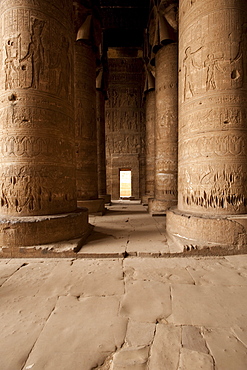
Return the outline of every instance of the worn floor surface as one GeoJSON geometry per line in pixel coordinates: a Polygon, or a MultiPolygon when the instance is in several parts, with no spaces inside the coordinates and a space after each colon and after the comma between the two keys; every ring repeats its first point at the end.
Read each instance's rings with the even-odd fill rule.
{"type": "Polygon", "coordinates": [[[171,258],[159,257],[167,248],[164,237],[161,218],[145,217],[140,205],[123,205],[112,206],[105,217],[94,216],[89,220],[96,225],[94,233],[82,250],[80,258],[74,259],[0,259],[0,370],[88,370],[92,369],[113,370],[247,370],[247,255],[215,257],[177,257],[171,258]],[[95,251],[95,258],[91,257],[95,251]]]}

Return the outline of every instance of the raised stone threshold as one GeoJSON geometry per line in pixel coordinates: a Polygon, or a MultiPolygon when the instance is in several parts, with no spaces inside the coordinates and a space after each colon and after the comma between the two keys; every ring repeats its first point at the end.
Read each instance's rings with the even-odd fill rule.
{"type": "Polygon", "coordinates": [[[196,254],[206,254],[217,255],[232,254],[247,253],[247,214],[240,215],[212,216],[194,214],[180,211],[176,208],[171,208],[167,213],[166,227],[169,246],[175,245],[180,251],[180,253],[192,252],[196,254]]]}

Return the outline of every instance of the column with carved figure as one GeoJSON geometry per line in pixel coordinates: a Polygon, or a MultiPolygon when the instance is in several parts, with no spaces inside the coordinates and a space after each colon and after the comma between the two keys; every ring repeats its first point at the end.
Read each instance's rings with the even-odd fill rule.
{"type": "Polygon", "coordinates": [[[171,211],[167,217],[167,229],[171,238],[180,245],[181,251],[200,249],[216,250],[218,254],[247,248],[247,139],[246,116],[247,88],[247,4],[245,0],[221,2],[197,0],[193,2],[185,0],[180,0],[180,32],[179,39],[180,45],[179,62],[180,74],[179,109],[180,113],[179,122],[179,157],[178,180],[178,208],[171,211]]]}
{"type": "Polygon", "coordinates": [[[152,9],[150,20],[150,26],[156,30],[150,29],[150,36],[149,41],[152,47],[151,62],[155,63],[155,148],[154,199],[149,199],[148,206],[149,212],[153,215],[165,215],[168,208],[177,204],[177,142],[178,108],[177,59],[178,48],[177,39],[177,0],[170,1],[162,0],[152,9]]]}
{"type": "Polygon", "coordinates": [[[104,205],[104,200],[98,197],[97,136],[96,113],[96,58],[101,39],[100,21],[98,15],[98,11],[94,1],[74,1],[74,24],[76,38],[75,45],[75,113],[76,135],[76,157],[77,179],[77,203],[79,207],[87,207],[90,213],[99,213],[103,214],[105,210],[104,205]]]}
{"type": "MultiPolygon", "coordinates": [[[[0,128],[1,152],[0,169],[1,184],[0,207],[0,244],[5,252],[18,257],[21,247],[50,243],[80,237],[88,232],[87,210],[78,210],[76,202],[75,162],[74,149],[75,145],[73,101],[73,61],[72,4],[72,0],[64,0],[60,2],[53,0],[20,1],[6,0],[0,2],[1,29],[0,34],[2,72],[0,78],[0,128]]],[[[27,254],[30,248],[22,252],[27,254]]]]}

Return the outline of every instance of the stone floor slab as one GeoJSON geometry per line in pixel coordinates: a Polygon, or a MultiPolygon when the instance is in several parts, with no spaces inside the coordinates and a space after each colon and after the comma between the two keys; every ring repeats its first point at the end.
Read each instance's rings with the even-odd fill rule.
{"type": "Polygon", "coordinates": [[[172,286],[171,294],[172,296],[172,315],[169,317],[168,321],[176,325],[189,325],[211,327],[227,327],[235,325],[239,325],[245,327],[247,324],[247,313],[246,309],[247,305],[247,301],[246,286],[242,287],[236,286],[229,287],[221,286],[199,286],[178,284],[172,286]]]}
{"type": "Polygon", "coordinates": [[[170,289],[169,285],[158,282],[152,281],[134,281],[126,283],[126,292],[121,304],[121,311],[120,311],[123,316],[128,317],[135,321],[145,322],[150,323],[155,323],[157,320],[168,317],[171,313],[171,308],[170,289]]]}
{"type": "Polygon", "coordinates": [[[246,369],[247,365],[247,348],[231,333],[229,329],[213,329],[209,330],[205,330],[204,335],[205,338],[210,351],[214,358],[215,362],[215,369],[234,370],[242,370],[246,369]]]}
{"type": "Polygon", "coordinates": [[[179,362],[179,356],[181,348],[181,328],[171,325],[157,324],[155,336],[153,344],[151,348],[148,369],[153,370],[162,370],[166,369],[173,370],[177,370],[179,362]]]}
{"type": "MultiPolygon", "coordinates": [[[[209,355],[204,353],[193,351],[188,349],[182,348],[181,351],[179,363],[178,370],[215,370],[214,363],[212,357],[209,355]]],[[[221,368],[223,369],[225,370],[225,368],[221,368]]]]}
{"type": "Polygon", "coordinates": [[[96,297],[84,298],[79,300],[71,296],[59,298],[56,308],[46,325],[42,333],[36,343],[31,353],[25,366],[25,369],[32,368],[32,370],[66,370],[70,369],[77,370],[81,369],[86,370],[90,370],[102,364],[109,355],[119,349],[123,344],[126,332],[127,320],[118,315],[119,302],[116,298],[110,297],[96,297]],[[53,333],[57,333],[56,337],[53,333]]]}

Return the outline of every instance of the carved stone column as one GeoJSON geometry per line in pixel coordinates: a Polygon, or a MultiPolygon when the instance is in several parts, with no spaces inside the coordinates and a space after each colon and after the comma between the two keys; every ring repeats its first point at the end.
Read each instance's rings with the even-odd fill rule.
{"type": "MultiPolygon", "coordinates": [[[[155,94],[154,87],[152,87],[145,91],[145,102],[146,136],[146,161],[145,176],[146,174],[145,183],[145,195],[142,199],[142,203],[145,205],[148,204],[148,199],[154,197],[155,161],[155,94]]],[[[154,77],[153,80],[153,86],[154,86],[154,77]]]]}
{"type": "Polygon", "coordinates": [[[104,200],[98,198],[97,137],[96,112],[96,59],[94,37],[94,27],[93,8],[87,8],[88,2],[85,1],[85,7],[82,1],[74,2],[74,14],[76,29],[75,58],[75,111],[76,133],[76,155],[77,177],[77,203],[79,207],[87,207],[90,213],[99,213],[104,212],[104,200]]]}
{"type": "Polygon", "coordinates": [[[178,101],[177,96],[178,92],[177,87],[177,48],[176,35],[169,17],[171,12],[175,16],[176,3],[167,2],[161,1],[157,11],[157,16],[156,29],[159,35],[153,46],[153,50],[156,54],[155,59],[156,72],[155,77],[156,108],[155,131],[155,176],[154,199],[149,199],[149,213],[154,214],[165,215],[168,208],[177,204],[177,119],[178,101]]]}
{"type": "Polygon", "coordinates": [[[247,88],[247,4],[245,0],[221,2],[215,2],[210,0],[193,2],[182,0],[180,4],[180,53],[179,57],[180,73],[180,81],[179,104],[180,108],[179,131],[179,183],[178,208],[168,214],[168,231],[171,236],[180,235],[181,248],[186,250],[208,248],[235,250],[246,247],[247,207],[247,139],[246,116],[247,88]]]}
{"type": "Polygon", "coordinates": [[[76,201],[76,187],[75,176],[73,94],[73,51],[71,15],[72,11],[72,1],[65,0],[58,4],[56,0],[28,1],[5,0],[0,2],[1,38],[1,55],[2,71],[0,79],[0,140],[1,144],[0,167],[1,186],[0,217],[0,245],[12,250],[14,255],[18,255],[18,247],[42,244],[80,237],[88,231],[87,210],[77,210],[76,201]]]}
{"type": "Polygon", "coordinates": [[[97,145],[98,167],[98,189],[99,197],[104,199],[105,203],[111,203],[111,198],[110,194],[107,194],[106,187],[106,162],[105,139],[105,93],[99,88],[97,88],[96,95],[96,110],[97,132],[97,145]]]}

